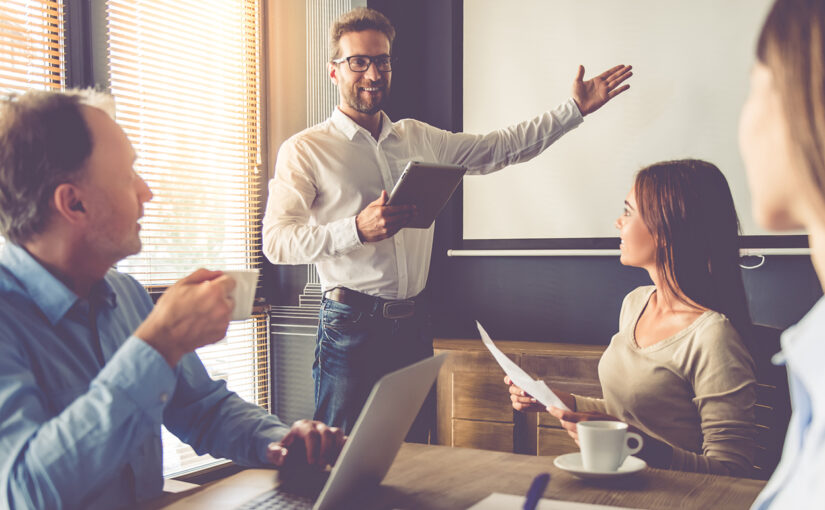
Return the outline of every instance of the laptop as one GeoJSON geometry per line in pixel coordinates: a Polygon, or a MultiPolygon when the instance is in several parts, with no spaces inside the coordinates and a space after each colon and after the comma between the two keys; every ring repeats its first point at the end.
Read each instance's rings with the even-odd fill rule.
{"type": "Polygon", "coordinates": [[[230,478],[179,502],[181,508],[205,508],[220,504],[220,508],[253,509],[302,509],[323,510],[348,507],[355,495],[363,496],[379,485],[389,470],[408,431],[434,382],[447,354],[443,353],[423,360],[388,374],[376,382],[340,454],[325,483],[313,485],[313,480],[290,480],[276,482],[274,472],[265,483],[278,486],[261,493],[261,480],[239,481],[233,485],[230,478]],[[252,488],[257,484],[256,496],[250,499],[249,490],[243,491],[245,482],[252,488]],[[227,500],[233,500],[231,505],[226,506],[227,500]]]}

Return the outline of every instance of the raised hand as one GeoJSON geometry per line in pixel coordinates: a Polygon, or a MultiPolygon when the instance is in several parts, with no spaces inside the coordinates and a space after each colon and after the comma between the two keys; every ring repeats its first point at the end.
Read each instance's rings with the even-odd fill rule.
{"type": "Polygon", "coordinates": [[[626,80],[632,76],[632,66],[618,65],[587,81],[583,80],[585,72],[584,67],[580,65],[572,88],[572,96],[583,116],[593,112],[621,93],[629,89],[630,84],[620,85],[626,80]]]}

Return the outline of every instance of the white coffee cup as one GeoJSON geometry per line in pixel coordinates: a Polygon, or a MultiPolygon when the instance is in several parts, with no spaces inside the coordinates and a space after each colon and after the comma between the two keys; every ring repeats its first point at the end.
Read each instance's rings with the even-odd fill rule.
{"type": "Polygon", "coordinates": [[[246,269],[244,270],[224,270],[221,272],[235,280],[236,285],[230,293],[233,300],[234,304],[231,320],[246,320],[251,316],[259,272],[259,269],[246,269]]]}
{"type": "Polygon", "coordinates": [[[600,472],[614,472],[620,467],[628,455],[636,453],[642,448],[643,442],[642,437],[638,434],[628,431],[628,424],[617,421],[582,421],[577,423],[577,430],[583,466],[585,470],[600,472]],[[636,447],[630,448],[627,443],[631,437],[639,443],[636,447]]]}

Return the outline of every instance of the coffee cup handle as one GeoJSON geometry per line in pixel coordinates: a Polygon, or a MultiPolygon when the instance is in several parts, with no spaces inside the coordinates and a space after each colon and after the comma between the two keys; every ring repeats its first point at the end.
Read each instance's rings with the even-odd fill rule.
{"type": "Polygon", "coordinates": [[[632,432],[627,432],[625,439],[625,456],[632,455],[638,452],[642,449],[643,445],[643,438],[639,434],[632,432]],[[637,441],[637,445],[632,448],[627,445],[628,440],[632,438],[637,441]]]}

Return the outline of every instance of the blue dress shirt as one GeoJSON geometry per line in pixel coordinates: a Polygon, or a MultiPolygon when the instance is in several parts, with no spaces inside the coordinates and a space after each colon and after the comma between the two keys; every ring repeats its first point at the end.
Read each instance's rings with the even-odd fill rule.
{"type": "Polygon", "coordinates": [[[791,401],[793,411],[785,441],[781,460],[775,472],[751,509],[825,508],[825,333],[825,297],[823,297],[799,323],[786,331],[781,337],[782,351],[777,357],[777,361],[786,363],[788,369],[791,401]]]}
{"type": "Polygon", "coordinates": [[[196,354],[190,352],[172,369],[156,350],[132,334],[154,306],[144,288],[131,277],[111,269],[86,300],[78,297],[21,248],[8,242],[0,253],[0,473],[0,508],[59,508],[112,509],[162,494],[161,423],[198,453],[229,458],[244,465],[264,466],[267,443],[280,440],[289,429],[274,416],[227,390],[223,381],[212,381],[196,354]]]}

